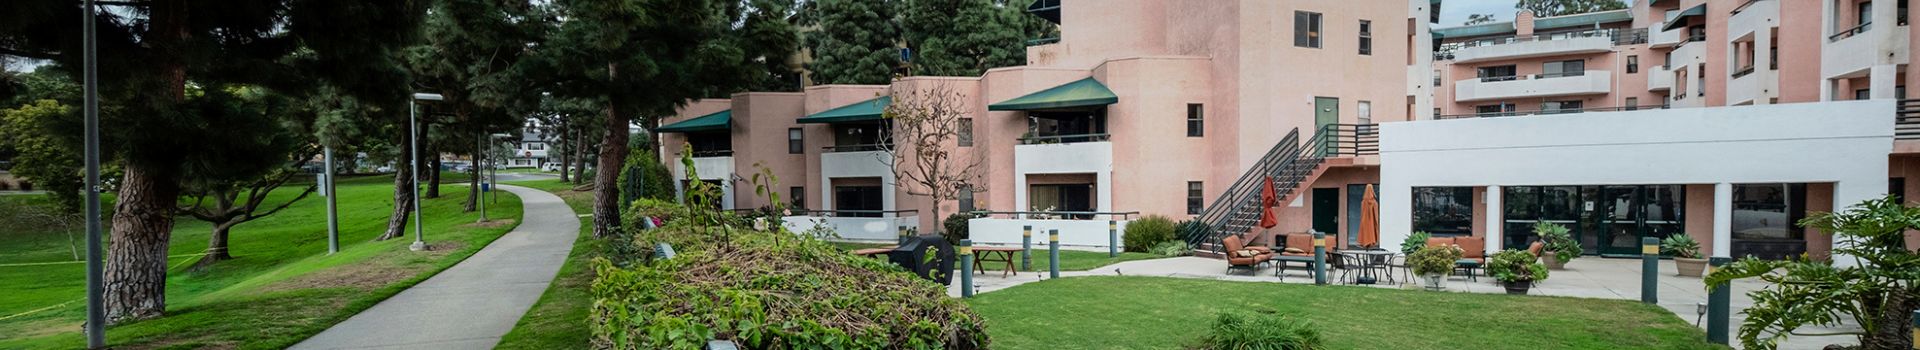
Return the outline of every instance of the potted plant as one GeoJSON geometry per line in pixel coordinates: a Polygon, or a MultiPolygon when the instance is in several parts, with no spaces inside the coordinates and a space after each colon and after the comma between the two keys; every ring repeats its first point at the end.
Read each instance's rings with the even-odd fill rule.
{"type": "Polygon", "coordinates": [[[1564,270],[1565,264],[1581,256],[1583,251],[1578,241],[1572,238],[1568,228],[1558,224],[1545,221],[1538,221],[1534,224],[1533,231],[1540,236],[1544,244],[1542,259],[1548,268],[1554,270],[1564,270]]]}
{"type": "Polygon", "coordinates": [[[1454,246],[1444,246],[1440,247],[1422,247],[1408,255],[1406,264],[1412,273],[1420,277],[1424,283],[1424,287],[1430,290],[1443,290],[1447,275],[1451,273],[1457,260],[1463,255],[1463,251],[1454,246]]]}
{"type": "Polygon", "coordinates": [[[1662,241],[1661,246],[1662,253],[1672,256],[1676,266],[1679,276],[1702,277],[1707,260],[1699,257],[1699,243],[1686,234],[1672,235],[1662,241]]]}
{"type": "Polygon", "coordinates": [[[1545,280],[1548,275],[1548,269],[1531,254],[1525,251],[1508,249],[1492,255],[1486,267],[1487,271],[1504,285],[1508,294],[1525,295],[1534,283],[1545,280]]]}
{"type": "Polygon", "coordinates": [[[1423,231],[1416,231],[1403,241],[1400,250],[1402,254],[1410,255],[1422,248],[1426,247],[1426,241],[1432,237],[1430,233],[1423,231]]]}

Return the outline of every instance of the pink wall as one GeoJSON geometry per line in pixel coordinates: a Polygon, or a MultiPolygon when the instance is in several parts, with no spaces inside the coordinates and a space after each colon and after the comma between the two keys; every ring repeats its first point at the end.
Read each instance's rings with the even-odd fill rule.
{"type": "Polygon", "coordinates": [[[756,164],[770,170],[778,180],[771,190],[780,194],[782,202],[792,203],[788,195],[790,186],[802,186],[816,182],[808,177],[805,154],[790,154],[787,145],[788,129],[800,126],[794,121],[804,115],[805,95],[800,93],[748,92],[733,95],[733,140],[735,175],[748,181],[734,184],[735,208],[759,208],[771,204],[766,198],[755,193],[755,186],[751,181],[755,174],[761,173],[756,164]]]}
{"type": "MultiPolygon", "coordinates": [[[[732,108],[732,99],[702,99],[690,101],[687,105],[680,107],[674,115],[665,117],[659,121],[658,125],[664,126],[689,119],[702,116],[732,108]]],[[[656,133],[660,140],[658,144],[661,149],[658,153],[662,158],[663,164],[677,164],[686,139],[684,134],[678,133],[656,133]]]]}
{"type": "Polygon", "coordinates": [[[1210,180],[1211,170],[1200,166],[1150,166],[1154,164],[1188,164],[1194,156],[1211,153],[1206,137],[1188,137],[1186,133],[1187,104],[1198,103],[1209,109],[1212,90],[1208,60],[1195,57],[1169,57],[1114,60],[1094,69],[1094,76],[1103,81],[1119,96],[1119,102],[1108,107],[1108,130],[1112,135],[1113,169],[1113,211],[1137,211],[1186,219],[1187,181],[1201,181],[1204,190],[1222,191],[1228,183],[1210,180]]]}

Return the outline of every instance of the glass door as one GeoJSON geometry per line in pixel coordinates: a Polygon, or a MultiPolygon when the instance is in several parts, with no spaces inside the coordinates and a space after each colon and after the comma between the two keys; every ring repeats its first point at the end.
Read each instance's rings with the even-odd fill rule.
{"type": "Polygon", "coordinates": [[[1605,255],[1638,255],[1640,251],[1640,240],[1644,237],[1664,238],[1670,235],[1679,234],[1684,227],[1683,214],[1683,187],[1679,185],[1653,185],[1649,186],[1600,186],[1589,192],[1596,195],[1593,217],[1594,239],[1598,249],[1597,253],[1605,255]]]}

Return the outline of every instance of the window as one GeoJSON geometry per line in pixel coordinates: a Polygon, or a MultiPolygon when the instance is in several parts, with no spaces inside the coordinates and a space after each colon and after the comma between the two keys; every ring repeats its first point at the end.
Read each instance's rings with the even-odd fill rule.
{"type": "Polygon", "coordinates": [[[1189,181],[1187,184],[1187,214],[1192,215],[1197,215],[1201,214],[1204,205],[1203,200],[1203,183],[1200,181],[1189,181]]]}
{"type": "Polygon", "coordinates": [[[1515,80],[1516,76],[1516,66],[1512,65],[1480,67],[1477,70],[1477,76],[1482,82],[1504,81],[1515,80]]]}
{"type": "Polygon", "coordinates": [[[1557,113],[1578,112],[1582,107],[1584,101],[1574,100],[1567,101],[1547,101],[1542,103],[1541,107],[1542,113],[1557,113]]]}
{"type": "Polygon", "coordinates": [[[1319,13],[1300,11],[1296,11],[1294,15],[1294,43],[1295,47],[1316,48],[1321,48],[1321,21],[1322,15],[1319,13]]]}
{"type": "Polygon", "coordinates": [[[1539,77],[1544,78],[1549,78],[1575,76],[1580,76],[1584,74],[1584,60],[1569,60],[1567,61],[1556,61],[1543,63],[1543,74],[1539,77]]]}
{"type": "Polygon", "coordinates": [[[1412,231],[1425,231],[1437,237],[1471,235],[1473,222],[1473,187],[1416,187],[1412,189],[1413,219],[1412,231]]]}
{"type": "Polygon", "coordinates": [[[545,150],[544,143],[540,142],[529,142],[525,144],[525,149],[532,151],[545,150]]]}
{"type": "Polygon", "coordinates": [[[879,211],[884,210],[882,204],[882,187],[875,185],[862,185],[858,186],[834,186],[833,200],[835,205],[834,209],[845,211],[861,211],[850,213],[842,213],[837,216],[846,217],[881,217],[879,211]]]}
{"type": "Polygon", "coordinates": [[[1371,106],[1370,101],[1358,101],[1357,110],[1358,120],[1358,124],[1366,125],[1367,124],[1372,124],[1371,115],[1371,106]]]}
{"type": "Polygon", "coordinates": [[[1871,98],[1870,89],[1858,89],[1854,91],[1854,100],[1867,100],[1871,98]]]}
{"type": "Polygon", "coordinates": [[[1637,97],[1629,97],[1625,99],[1625,104],[1626,110],[1630,111],[1638,109],[1638,101],[1637,97]]]}
{"type": "Polygon", "coordinates": [[[1433,86],[1438,87],[1442,85],[1442,81],[1443,77],[1439,70],[1433,70],[1433,86]]]}
{"type": "Polygon", "coordinates": [[[803,132],[801,128],[788,128],[788,135],[787,146],[789,154],[804,154],[803,132]]]}
{"type": "Polygon", "coordinates": [[[794,186],[789,188],[790,207],[799,210],[806,210],[805,191],[804,187],[794,186]]]}
{"type": "Polygon", "coordinates": [[[1804,184],[1776,184],[1733,184],[1732,204],[1734,208],[1732,222],[1732,238],[1736,240],[1797,240],[1804,239],[1804,231],[1795,227],[1793,223],[1805,215],[1806,190],[1804,184]]]}
{"type": "Polygon", "coordinates": [[[1856,26],[1861,26],[1870,23],[1872,18],[1872,1],[1865,1],[1857,4],[1857,9],[1856,26]]]}
{"type": "Polygon", "coordinates": [[[1777,46],[1772,46],[1769,50],[1770,59],[1769,66],[1769,70],[1779,70],[1779,51],[1777,46]]]}
{"type": "Polygon", "coordinates": [[[1511,103],[1499,103],[1501,104],[1489,105],[1484,105],[1476,106],[1476,113],[1482,115],[1500,115],[1504,113],[1510,113],[1515,111],[1515,105],[1511,103]]]}
{"type": "Polygon", "coordinates": [[[1204,109],[1202,104],[1187,104],[1187,114],[1186,125],[1188,137],[1200,137],[1204,136],[1204,109]]]}
{"type": "Polygon", "coordinates": [[[1371,55],[1372,47],[1371,25],[1371,21],[1367,20],[1359,20],[1359,55],[1371,55]]]}
{"type": "Polygon", "coordinates": [[[1905,203],[1905,177],[1893,177],[1888,180],[1889,187],[1888,192],[1898,203],[1905,203]]]}
{"type": "Polygon", "coordinates": [[[970,147],[974,145],[973,120],[972,118],[959,118],[958,132],[958,145],[962,147],[970,147]]]}
{"type": "Polygon", "coordinates": [[[976,207],[974,192],[969,185],[961,188],[956,198],[958,202],[958,210],[963,213],[977,210],[976,207]]]}
{"type": "Polygon", "coordinates": [[[1639,61],[1637,55],[1628,55],[1626,63],[1626,70],[1628,74],[1638,73],[1639,69],[1639,61]]]}

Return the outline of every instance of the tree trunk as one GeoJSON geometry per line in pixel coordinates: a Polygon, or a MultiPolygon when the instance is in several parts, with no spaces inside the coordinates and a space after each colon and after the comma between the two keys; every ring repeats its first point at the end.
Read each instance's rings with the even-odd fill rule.
{"type": "Polygon", "coordinates": [[[172,165],[144,165],[137,162],[129,162],[123,166],[124,173],[113,215],[108,256],[105,268],[105,300],[107,317],[115,323],[161,316],[165,309],[165,292],[168,263],[167,256],[170,234],[174,221],[175,202],[180,190],[172,165]]]}
{"type": "Polygon", "coordinates": [[[468,167],[472,175],[469,180],[469,192],[464,205],[464,212],[473,212],[477,210],[476,204],[479,197],[480,185],[479,183],[481,164],[483,164],[483,155],[476,152],[472,158],[472,166],[468,167]]]}
{"type": "Polygon", "coordinates": [[[205,251],[205,255],[196,263],[196,267],[205,267],[214,263],[232,259],[229,246],[229,233],[231,228],[241,223],[241,218],[236,217],[224,222],[214,223],[208,247],[205,251]]]}
{"type": "MultiPolygon", "coordinates": [[[[428,181],[428,186],[424,198],[439,198],[440,194],[441,172],[441,168],[443,161],[437,156],[433,156],[429,162],[432,163],[425,169],[430,172],[430,177],[428,181]]],[[[429,153],[433,155],[438,153],[429,153]]]]}
{"type": "Polygon", "coordinates": [[[1861,349],[1878,350],[1901,350],[1912,349],[1916,340],[1913,336],[1911,315],[1920,304],[1920,300],[1916,300],[1914,296],[1902,293],[1908,292],[1896,287],[1884,303],[1877,314],[1873,315],[1879,327],[1872,333],[1861,335],[1861,349]]]}
{"type": "Polygon", "coordinates": [[[619,187],[617,183],[622,160],[626,158],[628,135],[627,131],[628,117],[618,109],[614,103],[609,103],[606,109],[606,131],[600,148],[595,180],[594,234],[598,237],[606,237],[617,232],[620,228],[619,205],[619,187]]]}
{"type": "MultiPolygon", "coordinates": [[[[410,166],[396,166],[394,176],[394,205],[386,230],[376,241],[386,240],[403,236],[408,219],[408,215],[412,208],[414,182],[411,175],[410,166]]],[[[411,164],[411,151],[409,142],[412,138],[410,134],[402,137],[398,145],[401,150],[399,160],[394,163],[398,165],[411,164]]]]}
{"type": "MultiPolygon", "coordinates": [[[[569,174],[572,163],[571,153],[574,147],[571,146],[572,138],[570,133],[564,131],[560,133],[560,139],[555,145],[559,147],[558,151],[560,158],[559,164],[560,166],[559,171],[560,180],[564,183],[571,183],[569,174]]],[[[563,126],[562,130],[566,129],[563,126]]]]}
{"type": "Polygon", "coordinates": [[[589,147],[584,139],[585,131],[577,132],[576,135],[583,136],[575,141],[574,159],[577,164],[574,169],[574,185],[583,184],[587,182],[585,172],[587,161],[586,152],[589,147]]]}

